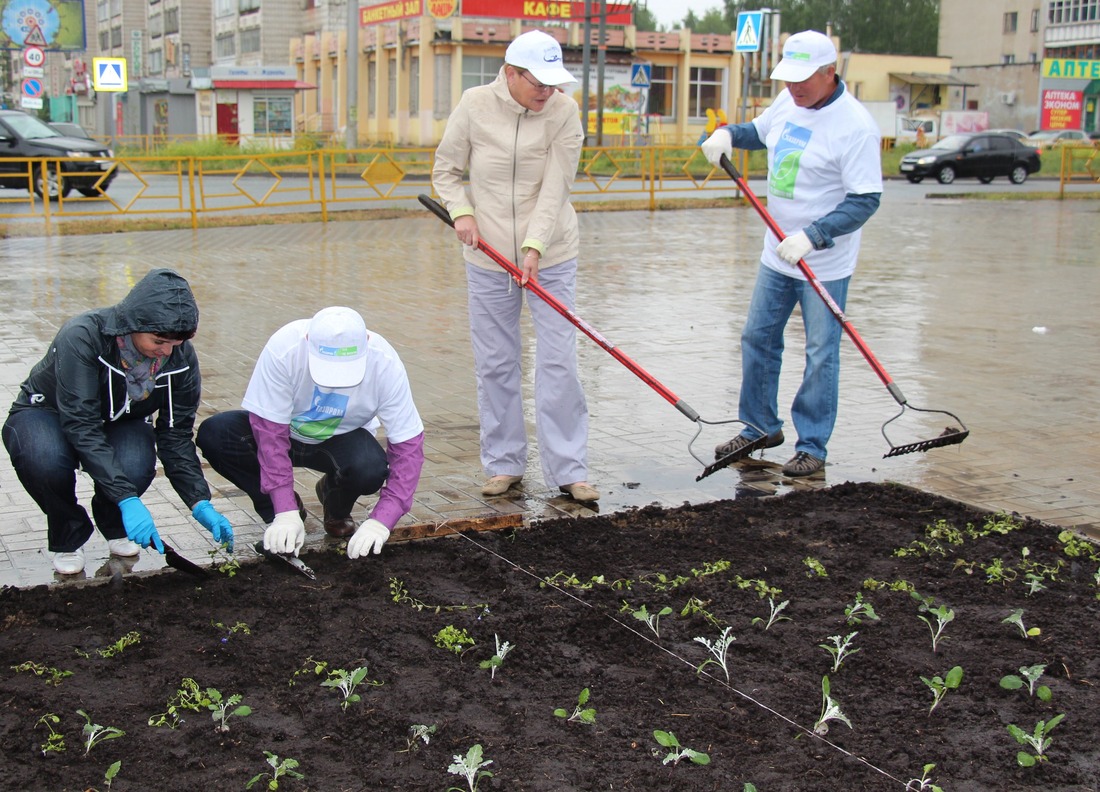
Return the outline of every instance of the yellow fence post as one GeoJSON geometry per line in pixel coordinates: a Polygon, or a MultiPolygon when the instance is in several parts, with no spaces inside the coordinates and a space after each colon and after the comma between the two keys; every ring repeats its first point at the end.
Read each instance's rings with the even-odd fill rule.
{"type": "Polygon", "coordinates": [[[324,150],[318,151],[318,175],[320,187],[320,197],[322,221],[327,223],[327,202],[325,174],[324,155],[324,150]]]}

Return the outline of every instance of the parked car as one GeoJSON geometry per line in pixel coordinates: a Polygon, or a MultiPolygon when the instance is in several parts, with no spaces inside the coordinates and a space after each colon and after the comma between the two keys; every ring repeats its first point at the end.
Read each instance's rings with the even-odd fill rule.
{"type": "Polygon", "coordinates": [[[1088,136],[1082,130],[1066,130],[1047,130],[1032,132],[1026,142],[1038,148],[1049,148],[1067,145],[1088,145],[1088,136]]]}
{"type": "Polygon", "coordinates": [[[37,195],[55,200],[68,195],[73,188],[86,196],[94,196],[106,191],[116,174],[111,150],[98,141],[65,135],[37,118],[19,110],[0,110],[0,187],[19,189],[27,189],[29,183],[37,195]],[[40,158],[46,160],[62,158],[72,158],[59,162],[43,162],[34,169],[33,179],[28,179],[28,164],[17,158],[40,158]]]}
{"type": "Polygon", "coordinates": [[[957,178],[973,177],[986,185],[998,176],[1007,176],[1013,184],[1022,184],[1031,173],[1039,172],[1041,162],[1038,150],[1007,135],[982,132],[965,135],[952,135],[942,139],[929,148],[905,155],[900,162],[900,171],[911,183],[918,183],[926,177],[936,177],[941,184],[950,184],[957,178]]]}
{"type": "Polygon", "coordinates": [[[92,136],[80,125],[72,122],[48,122],[49,126],[64,136],[92,140],[92,136]]]}
{"type": "Polygon", "coordinates": [[[1089,139],[1093,141],[1100,140],[1100,130],[1094,130],[1089,133],[1089,139]]]}
{"type": "Polygon", "coordinates": [[[983,131],[996,134],[1006,134],[1018,140],[1023,141],[1028,137],[1027,133],[1017,129],[1001,128],[996,129],[989,129],[983,131]]]}

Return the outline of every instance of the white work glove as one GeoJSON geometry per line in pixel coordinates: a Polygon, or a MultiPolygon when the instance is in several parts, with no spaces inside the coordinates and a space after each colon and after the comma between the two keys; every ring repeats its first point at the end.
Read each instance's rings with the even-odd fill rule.
{"type": "Polygon", "coordinates": [[[297,510],[276,514],[272,522],[264,532],[264,547],[266,551],[284,554],[292,553],[297,556],[305,540],[305,533],[304,524],[297,510]]]}
{"type": "Polygon", "coordinates": [[[777,246],[776,252],[779,257],[789,264],[796,265],[799,260],[803,258],[814,249],[812,243],[804,231],[800,231],[787,237],[781,242],[777,246]]]}
{"type": "Polygon", "coordinates": [[[361,556],[365,556],[371,553],[380,554],[382,547],[390,536],[390,532],[383,523],[378,520],[371,518],[361,524],[347,544],[347,555],[349,559],[355,559],[361,556]]]}
{"type": "Polygon", "coordinates": [[[728,158],[732,158],[732,139],[730,134],[723,126],[713,132],[710,137],[701,144],[701,149],[708,162],[715,167],[720,167],[721,156],[725,154],[728,158]]]}

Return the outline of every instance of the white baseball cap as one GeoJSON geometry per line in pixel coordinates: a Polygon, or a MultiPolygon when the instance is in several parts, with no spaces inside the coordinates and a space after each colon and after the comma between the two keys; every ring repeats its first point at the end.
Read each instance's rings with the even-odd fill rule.
{"type": "Polygon", "coordinates": [[[809,30],[790,35],[783,46],[782,59],[771,72],[770,79],[794,83],[802,82],[810,78],[816,70],[824,66],[836,63],[838,58],[836,48],[829,37],[817,31],[809,30]]]}
{"type": "Polygon", "coordinates": [[[554,86],[578,81],[564,67],[561,47],[557,40],[545,32],[534,30],[522,34],[513,40],[506,50],[505,63],[529,71],[541,84],[554,86]]]}
{"type": "Polygon", "coordinates": [[[366,371],[367,333],[364,321],[359,313],[348,307],[329,307],[318,312],[310,322],[307,333],[310,375],[317,385],[330,388],[356,387],[363,379],[366,371]]]}

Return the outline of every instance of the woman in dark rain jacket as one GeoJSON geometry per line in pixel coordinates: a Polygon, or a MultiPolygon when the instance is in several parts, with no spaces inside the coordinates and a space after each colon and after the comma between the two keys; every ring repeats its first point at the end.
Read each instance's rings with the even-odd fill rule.
{"type": "Polygon", "coordinates": [[[48,545],[56,571],[72,575],[84,569],[84,545],[93,531],[93,522],[77,500],[75,471],[82,468],[95,482],[91,508],[95,524],[108,542],[112,555],[134,556],[151,545],[165,552],[153,520],[140,498],[153,481],[157,455],[171,484],[196,519],[220,542],[232,543],[232,527],[213,507],[193,440],[194,422],[200,399],[201,377],[192,339],[198,324],[198,309],[187,281],[170,269],[150,271],[118,305],[86,312],[67,321],[22,385],[1,432],[20,482],[48,518],[48,545]]]}

